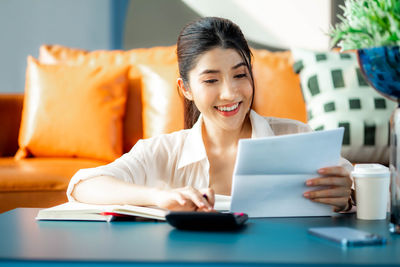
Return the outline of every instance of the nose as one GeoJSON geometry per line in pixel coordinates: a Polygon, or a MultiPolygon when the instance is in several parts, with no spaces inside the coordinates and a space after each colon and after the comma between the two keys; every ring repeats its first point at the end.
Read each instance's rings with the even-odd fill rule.
{"type": "Polygon", "coordinates": [[[227,81],[226,79],[222,85],[222,87],[220,93],[220,98],[223,100],[234,100],[236,96],[237,92],[237,90],[234,84],[235,83],[233,83],[227,79],[227,81]]]}

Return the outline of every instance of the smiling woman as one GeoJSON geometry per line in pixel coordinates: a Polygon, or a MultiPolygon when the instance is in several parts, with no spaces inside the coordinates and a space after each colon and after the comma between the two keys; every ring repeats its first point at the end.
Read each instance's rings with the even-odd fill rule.
{"type": "MultiPolygon", "coordinates": [[[[188,129],[139,141],[129,152],[108,165],[90,169],[84,169],[77,172],[71,180],[67,193],[70,200],[98,204],[127,204],[147,206],[151,205],[174,210],[212,211],[216,194],[231,195],[232,176],[235,163],[239,138],[255,138],[311,131],[309,126],[298,121],[260,116],[251,109],[254,95],[254,83],[252,71],[252,55],[239,27],[229,20],[213,17],[206,17],[188,24],[182,31],[178,38],[177,49],[180,77],[177,82],[179,89],[186,99],[186,125],[188,129]]],[[[317,202],[332,205],[337,212],[350,208],[351,181],[348,170],[352,166],[342,158],[342,166],[329,166],[320,170],[321,177],[308,180],[306,184],[311,187],[328,186],[323,190],[314,190],[304,193],[304,197],[317,202]]]]}
{"type": "MultiPolygon", "coordinates": [[[[177,50],[179,66],[179,71],[181,78],[178,82],[178,86],[183,89],[182,92],[185,96],[185,127],[190,129],[197,120],[200,113],[196,106],[190,91],[190,82],[195,83],[199,83],[199,86],[194,86],[195,89],[199,87],[203,87],[206,94],[208,88],[212,88],[215,92],[215,88],[224,85],[228,88],[231,87],[226,83],[231,81],[228,79],[223,79],[227,74],[222,71],[227,70],[232,71],[228,75],[243,83],[247,83],[246,87],[251,87],[251,103],[246,107],[245,114],[249,111],[252,101],[254,93],[254,82],[251,64],[252,56],[246,40],[238,26],[230,21],[225,19],[208,18],[210,19],[201,19],[187,25],[181,32],[178,38],[178,45],[177,50]]],[[[224,101],[229,105],[230,98],[224,101]]],[[[235,88],[243,88],[243,86],[236,86],[235,88]]],[[[221,109],[224,109],[222,102],[221,109]]]]}

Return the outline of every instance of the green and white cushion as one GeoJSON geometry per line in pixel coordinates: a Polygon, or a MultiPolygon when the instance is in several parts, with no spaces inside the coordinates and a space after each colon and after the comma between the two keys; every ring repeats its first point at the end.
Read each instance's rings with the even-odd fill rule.
{"type": "Polygon", "coordinates": [[[300,76],[302,91],[307,108],[308,120],[309,125],[315,130],[331,129],[341,127],[345,128],[342,151],[342,156],[353,162],[375,162],[387,164],[389,160],[389,121],[392,113],[396,107],[396,103],[385,98],[367,84],[360,70],[355,53],[323,52],[314,52],[301,49],[292,49],[294,60],[293,68],[300,76]]]}

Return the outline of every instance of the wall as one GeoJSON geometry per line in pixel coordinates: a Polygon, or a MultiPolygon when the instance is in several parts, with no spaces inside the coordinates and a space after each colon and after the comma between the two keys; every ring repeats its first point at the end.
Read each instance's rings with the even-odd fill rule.
{"type": "Polygon", "coordinates": [[[239,24],[252,47],[273,50],[280,50],[287,49],[293,45],[312,49],[325,50],[329,48],[329,37],[324,33],[328,31],[329,25],[337,23],[336,13],[342,13],[338,5],[343,4],[344,0],[235,0],[131,0],[127,15],[124,39],[124,49],[165,45],[171,45],[175,43],[178,35],[183,26],[189,22],[202,16],[220,16],[228,18],[239,24]]]}
{"type": "Polygon", "coordinates": [[[200,17],[201,16],[193,11],[180,0],[131,0],[128,8],[125,27],[124,45],[124,49],[129,49],[146,47],[172,45],[176,43],[180,31],[185,24],[200,17]]]}
{"type": "MultiPolygon", "coordinates": [[[[125,27],[124,42],[124,49],[129,49],[145,47],[172,45],[176,43],[179,34],[184,25],[193,20],[200,18],[202,16],[196,12],[189,6],[180,0],[131,0],[128,9],[125,27]]],[[[266,48],[272,50],[277,50],[277,48],[262,44],[255,41],[249,40],[249,44],[255,48],[266,48]]]]}
{"type": "Polygon", "coordinates": [[[298,47],[315,50],[325,50],[329,49],[330,43],[330,39],[327,34],[331,20],[331,0],[282,0],[278,1],[274,0],[220,0],[216,1],[212,0],[181,0],[202,16],[215,16],[228,18],[239,25],[247,39],[262,44],[269,46],[290,49],[290,47],[298,47]]]}
{"type": "MultiPolygon", "coordinates": [[[[180,31],[185,24],[201,16],[185,3],[194,2],[190,0],[76,0],[0,0],[0,93],[9,92],[23,92],[25,80],[26,57],[29,55],[38,56],[38,48],[42,43],[58,44],[90,50],[123,48],[128,49],[174,44],[180,31]],[[124,8],[127,14],[125,28],[118,25],[124,21],[124,8]],[[123,35],[123,43],[119,39],[119,35],[123,35]],[[120,33],[117,29],[122,29],[120,33]]],[[[293,0],[312,5],[313,1],[326,3],[331,1],[331,15],[326,15],[333,23],[337,21],[333,14],[338,11],[337,4],[343,4],[343,0],[293,0]]],[[[249,44],[256,48],[266,48],[272,50],[282,49],[285,45],[264,43],[256,38],[254,41],[250,39],[249,44]]],[[[240,25],[246,34],[246,26],[240,25]]],[[[281,12],[282,16],[289,13],[281,12]]],[[[250,0],[254,3],[260,0],[250,0]]],[[[263,4],[264,8],[270,7],[263,4]]],[[[235,0],[231,2],[241,3],[235,0]]],[[[292,20],[289,16],[288,21],[292,20]]]]}
{"type": "Polygon", "coordinates": [[[42,43],[60,44],[92,50],[93,49],[109,49],[112,45],[110,34],[110,0],[33,0],[0,0],[0,31],[1,35],[0,50],[0,93],[9,92],[23,92],[25,80],[26,57],[29,55],[38,56],[38,48],[42,43]]]}

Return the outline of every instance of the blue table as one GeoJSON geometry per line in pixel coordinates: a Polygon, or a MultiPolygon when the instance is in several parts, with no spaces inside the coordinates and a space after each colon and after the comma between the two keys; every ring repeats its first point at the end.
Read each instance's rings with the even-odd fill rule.
{"type": "Polygon", "coordinates": [[[158,265],[175,266],[191,265],[200,266],[254,265],[285,266],[295,265],[300,266],[320,265],[329,266],[347,266],[351,265],[364,266],[379,265],[383,266],[400,265],[400,236],[392,235],[387,231],[387,221],[366,221],[356,220],[354,215],[340,215],[336,217],[250,219],[246,228],[238,232],[203,232],[179,231],[162,222],[58,222],[44,221],[38,222],[34,219],[39,209],[16,209],[0,215],[0,266],[20,266],[24,265],[39,266],[48,266],[56,263],[60,266],[70,265],[79,266],[101,266],[105,265],[122,266],[134,264],[138,266],[154,266],[158,265]],[[383,246],[344,248],[334,243],[307,234],[307,228],[318,226],[348,226],[380,234],[388,238],[388,244],[383,246]]]}

